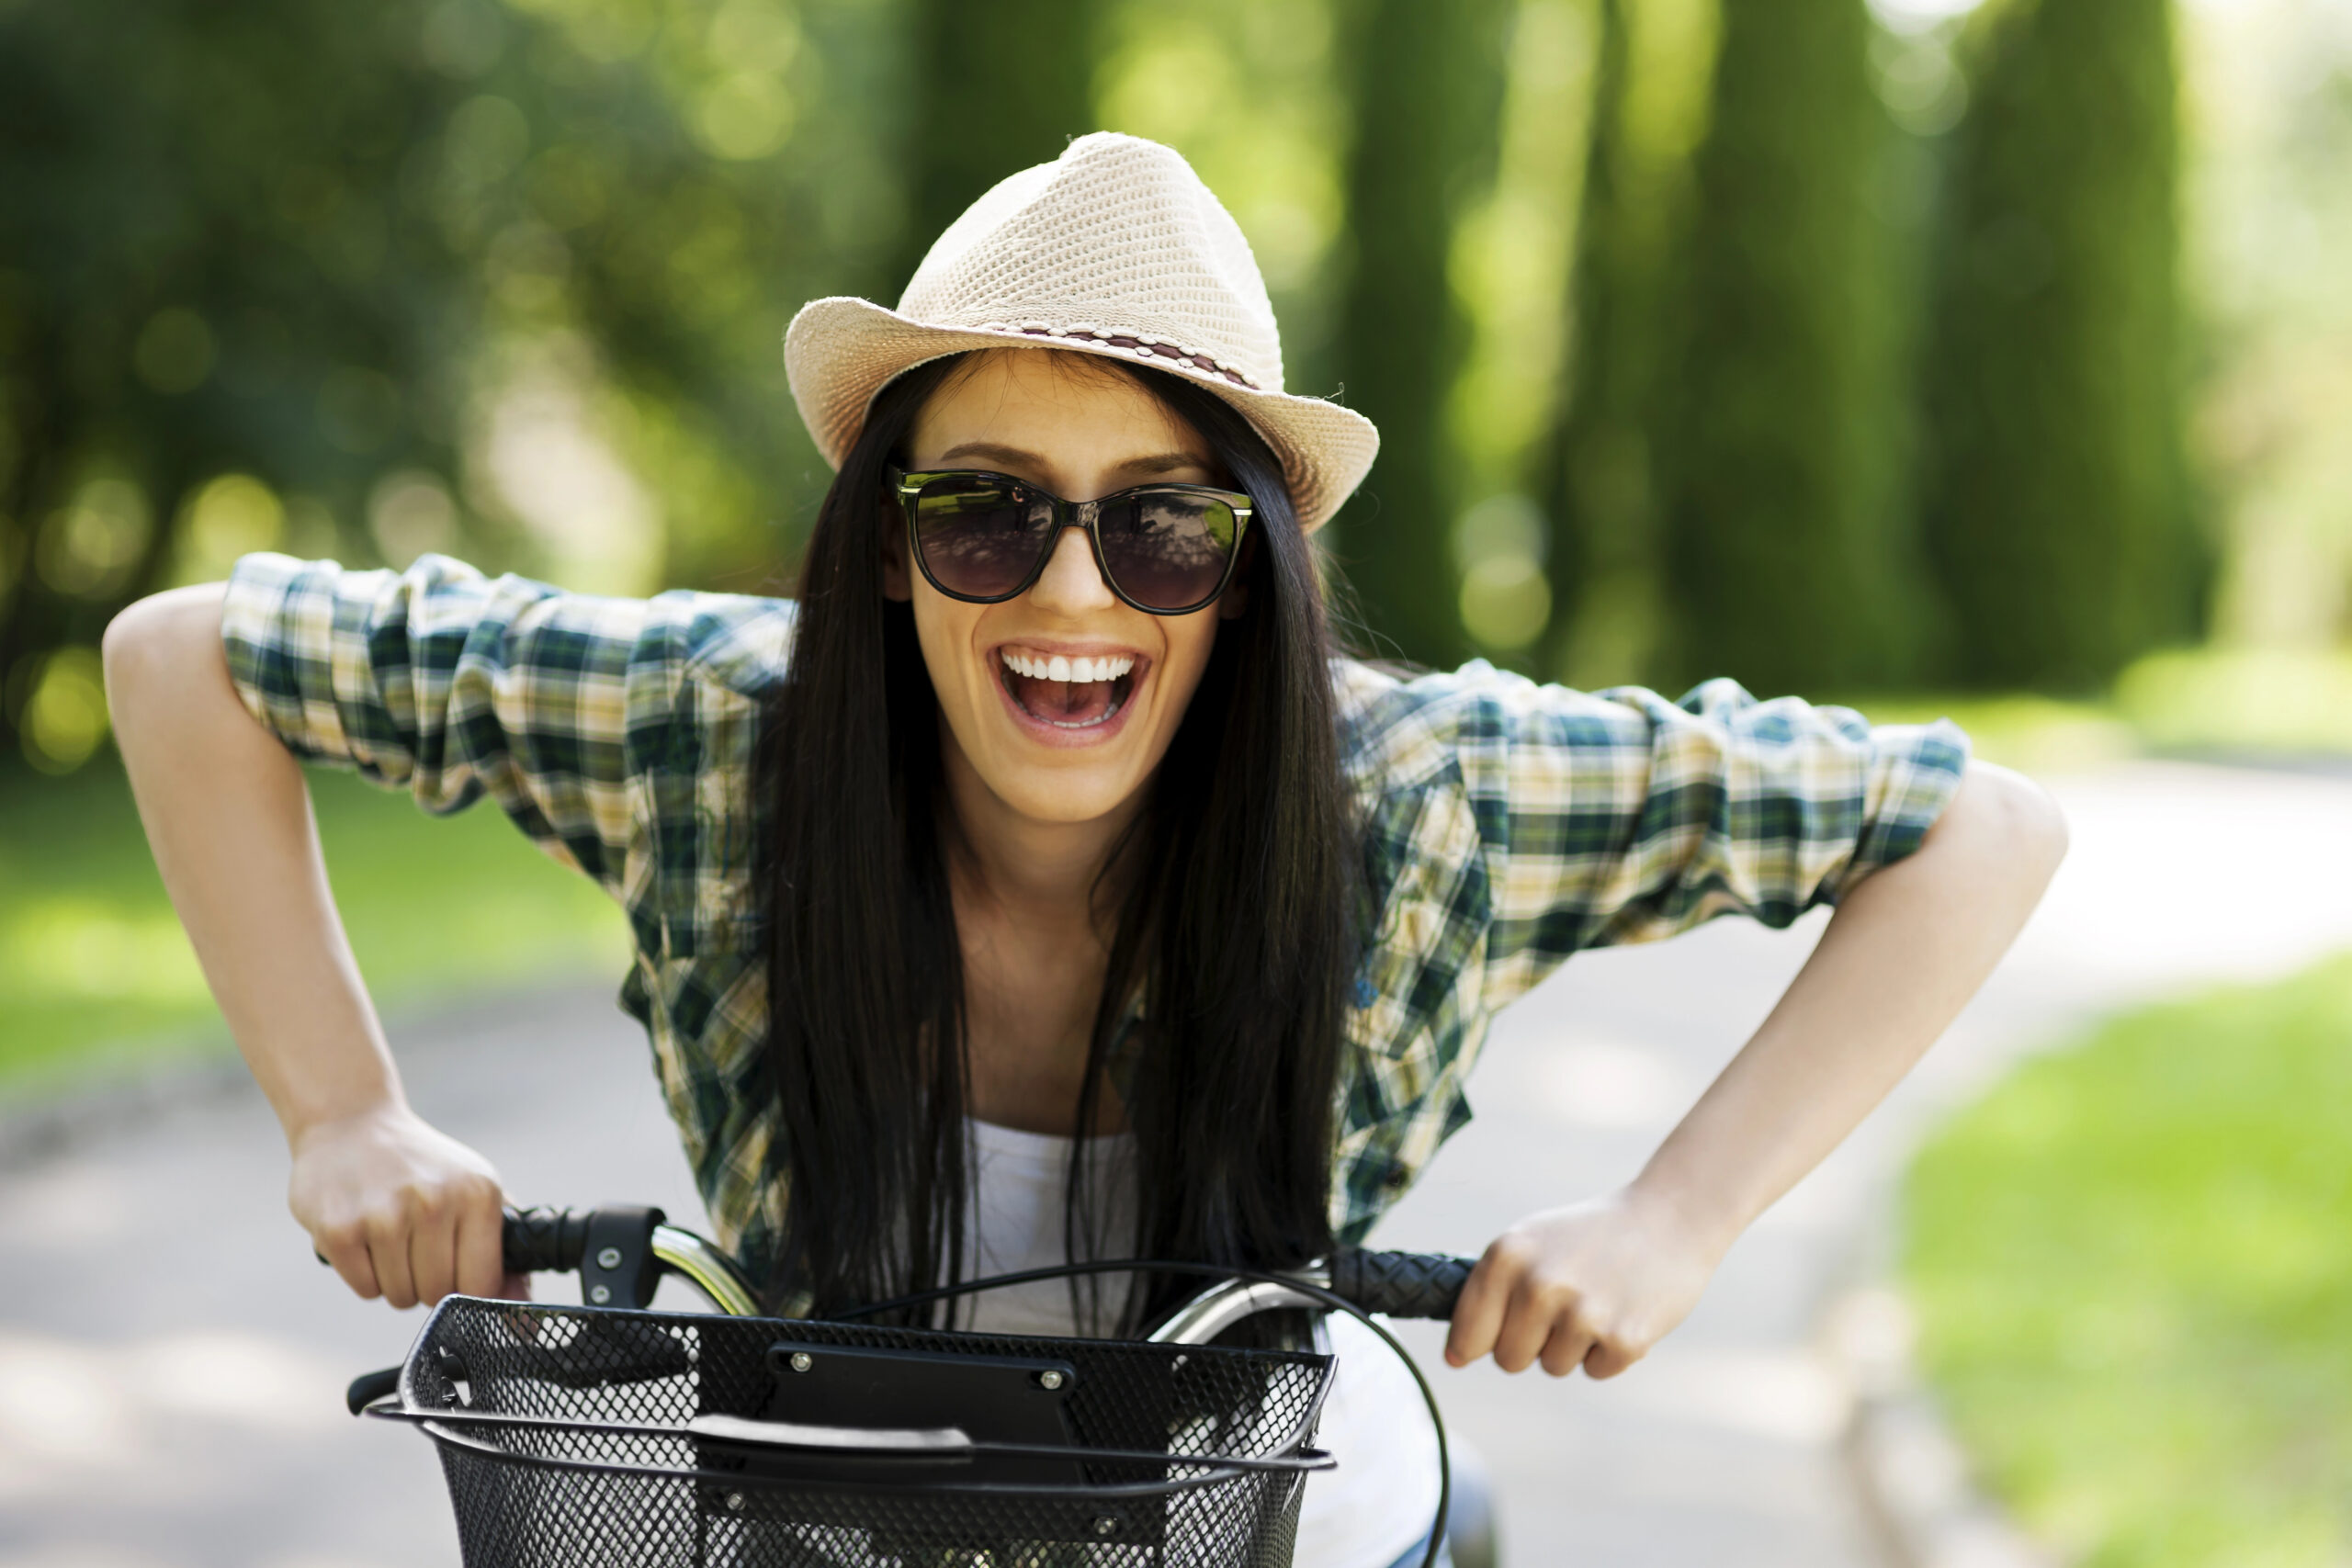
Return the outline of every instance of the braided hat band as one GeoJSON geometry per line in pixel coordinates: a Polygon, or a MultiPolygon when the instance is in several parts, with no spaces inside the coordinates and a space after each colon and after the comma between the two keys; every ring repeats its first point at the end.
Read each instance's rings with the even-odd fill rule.
{"type": "Polygon", "coordinates": [[[1364,416],[1329,401],[1284,393],[1279,335],[1261,273],[1238,226],[1181,155],[1158,142],[1103,131],[1075,139],[1057,160],[1016,173],[983,195],[934,242],[894,311],[862,299],[837,297],[811,301],[796,315],[785,336],[788,380],[802,416],[826,461],[837,468],[856,438],[874,396],[892,378],[928,360],[979,347],[1053,347],[1120,358],[1197,380],[1249,418],[1279,457],[1303,526],[1319,527],[1361,483],[1377,451],[1378,433],[1364,416]]]}

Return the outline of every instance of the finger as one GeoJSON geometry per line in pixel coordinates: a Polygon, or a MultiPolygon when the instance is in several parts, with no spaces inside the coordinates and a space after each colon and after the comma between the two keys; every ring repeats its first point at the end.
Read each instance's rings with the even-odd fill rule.
{"type": "Polygon", "coordinates": [[[457,1275],[458,1224],[452,1207],[437,1201],[422,1206],[410,1230],[411,1279],[420,1303],[428,1306],[437,1303],[454,1289],[457,1275]]]}
{"type": "Polygon", "coordinates": [[[369,1252],[384,1301],[398,1311],[413,1306],[417,1300],[412,1273],[407,1224],[389,1217],[369,1224],[369,1252]]]}
{"type": "Polygon", "coordinates": [[[532,1298],[531,1280],[527,1273],[506,1273],[503,1278],[499,1293],[503,1298],[515,1301],[529,1302],[532,1298]]]}
{"type": "Polygon", "coordinates": [[[467,1294],[481,1297],[498,1295],[507,1278],[503,1265],[503,1213],[497,1194],[493,1193],[466,1205],[458,1221],[456,1243],[457,1269],[456,1289],[467,1294]]]}
{"type": "Polygon", "coordinates": [[[1576,1304],[1572,1295],[1544,1285],[1532,1277],[1521,1278],[1492,1351],[1497,1367],[1514,1374],[1532,1364],[1558,1325],[1566,1322],[1576,1304]]]}
{"type": "Polygon", "coordinates": [[[1618,1375],[1641,1359],[1645,1352],[1620,1341],[1604,1338],[1596,1341],[1583,1359],[1583,1366],[1588,1376],[1596,1380],[1605,1380],[1618,1375]]]}
{"type": "Polygon", "coordinates": [[[1553,1377],[1565,1377],[1576,1371],[1598,1343],[1597,1337],[1585,1327],[1581,1321],[1572,1316],[1555,1323],[1550,1337],[1544,1343],[1540,1358],[1544,1370],[1553,1377]]]}
{"type": "Polygon", "coordinates": [[[362,1300],[374,1299],[381,1293],[363,1229],[357,1226],[335,1226],[313,1235],[314,1251],[326,1258],[345,1283],[362,1300]]]}
{"type": "Polygon", "coordinates": [[[1457,1300],[1447,1339],[1444,1356],[1450,1366],[1464,1367],[1492,1350],[1521,1269],[1517,1256],[1499,1240],[1491,1244],[1474,1269],[1457,1300]]]}

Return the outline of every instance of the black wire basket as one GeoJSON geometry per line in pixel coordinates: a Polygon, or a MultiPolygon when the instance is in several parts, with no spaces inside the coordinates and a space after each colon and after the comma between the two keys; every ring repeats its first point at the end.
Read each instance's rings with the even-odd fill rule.
{"type": "Polygon", "coordinates": [[[467,1568],[1284,1568],[1291,1562],[1305,1475],[1330,1462],[1310,1447],[1332,1371],[1331,1358],[1299,1352],[941,1332],[872,1325],[530,1304],[450,1296],[429,1317],[401,1371],[398,1405],[379,1412],[424,1425],[444,1462],[467,1568]]]}

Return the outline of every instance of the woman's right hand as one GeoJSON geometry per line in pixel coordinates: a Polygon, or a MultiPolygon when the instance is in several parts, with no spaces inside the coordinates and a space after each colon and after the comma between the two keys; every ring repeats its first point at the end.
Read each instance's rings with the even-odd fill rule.
{"type": "Polygon", "coordinates": [[[429,1125],[403,1103],[390,1102],[306,1127],[293,1139],[288,1205],[322,1255],[362,1299],[382,1298],[395,1309],[436,1303],[453,1291],[477,1296],[528,1297],[527,1277],[506,1274],[503,1259],[503,1192],[496,1172],[483,1156],[429,1125]]]}

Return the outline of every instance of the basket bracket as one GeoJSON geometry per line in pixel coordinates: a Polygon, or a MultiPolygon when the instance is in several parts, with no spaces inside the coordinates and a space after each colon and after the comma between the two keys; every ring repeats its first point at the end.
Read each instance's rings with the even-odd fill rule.
{"type": "Polygon", "coordinates": [[[589,1305],[639,1310],[650,1308],[662,1269],[653,1249],[653,1233],[667,1218],[661,1209],[644,1206],[611,1205],[599,1207],[590,1214],[580,1269],[582,1300],[589,1305]]]}

